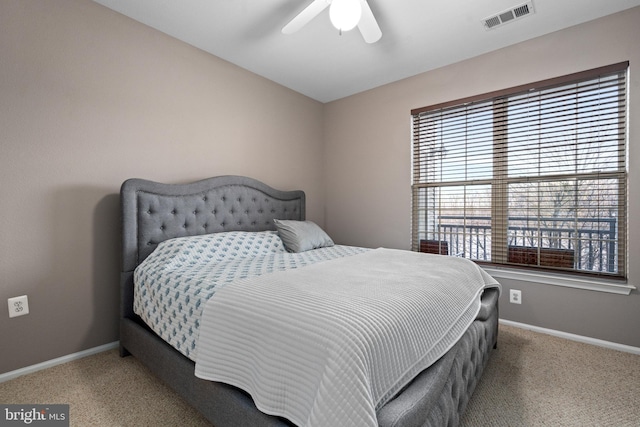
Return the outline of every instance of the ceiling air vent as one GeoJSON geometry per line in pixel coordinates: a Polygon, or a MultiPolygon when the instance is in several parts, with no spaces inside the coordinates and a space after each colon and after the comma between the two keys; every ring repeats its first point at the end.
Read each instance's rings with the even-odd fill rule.
{"type": "Polygon", "coordinates": [[[482,20],[484,26],[487,30],[492,29],[534,13],[533,1],[530,1],[525,3],[491,16],[482,20]]]}

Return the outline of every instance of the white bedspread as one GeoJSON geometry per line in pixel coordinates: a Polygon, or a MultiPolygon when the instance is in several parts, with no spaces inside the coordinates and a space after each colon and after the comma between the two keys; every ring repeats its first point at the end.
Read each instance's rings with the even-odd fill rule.
{"type": "Polygon", "coordinates": [[[465,259],[388,249],[377,249],[359,255],[324,262],[291,271],[273,273],[259,277],[239,280],[218,291],[206,304],[202,319],[195,373],[200,378],[232,384],[250,393],[259,409],[266,413],[285,417],[300,427],[377,426],[376,409],[382,406],[419,373],[438,359],[459,339],[479,312],[482,289],[500,285],[475,264],[465,259]]]}

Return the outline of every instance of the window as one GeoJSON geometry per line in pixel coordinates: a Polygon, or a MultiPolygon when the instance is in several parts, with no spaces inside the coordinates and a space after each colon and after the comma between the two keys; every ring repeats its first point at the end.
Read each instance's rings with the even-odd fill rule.
{"type": "Polygon", "coordinates": [[[623,278],[626,274],[626,71],[629,66],[627,62],[459,101],[413,110],[412,250],[459,256],[479,262],[623,278]]]}

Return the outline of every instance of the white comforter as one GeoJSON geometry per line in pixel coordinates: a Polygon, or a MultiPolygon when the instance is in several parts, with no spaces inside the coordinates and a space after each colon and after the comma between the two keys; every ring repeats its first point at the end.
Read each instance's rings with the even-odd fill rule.
{"type": "Polygon", "coordinates": [[[475,264],[465,259],[386,249],[378,249],[350,257],[323,262],[295,270],[275,273],[237,281],[220,290],[208,301],[203,313],[195,373],[200,378],[232,384],[250,393],[259,409],[266,413],[285,417],[300,427],[377,426],[376,411],[421,371],[436,361],[459,339],[479,312],[482,289],[500,285],[475,264]]]}

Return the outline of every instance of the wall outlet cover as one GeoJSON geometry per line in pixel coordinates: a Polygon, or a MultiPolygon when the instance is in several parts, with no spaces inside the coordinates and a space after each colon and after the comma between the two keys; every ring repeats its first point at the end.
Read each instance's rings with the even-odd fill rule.
{"type": "Polygon", "coordinates": [[[510,300],[509,298],[510,303],[521,304],[522,302],[522,298],[521,291],[519,290],[511,289],[509,294],[510,298],[510,300]]]}
{"type": "Polygon", "coordinates": [[[8,304],[9,316],[10,318],[24,315],[29,314],[28,298],[26,294],[18,297],[8,298],[8,304]]]}

